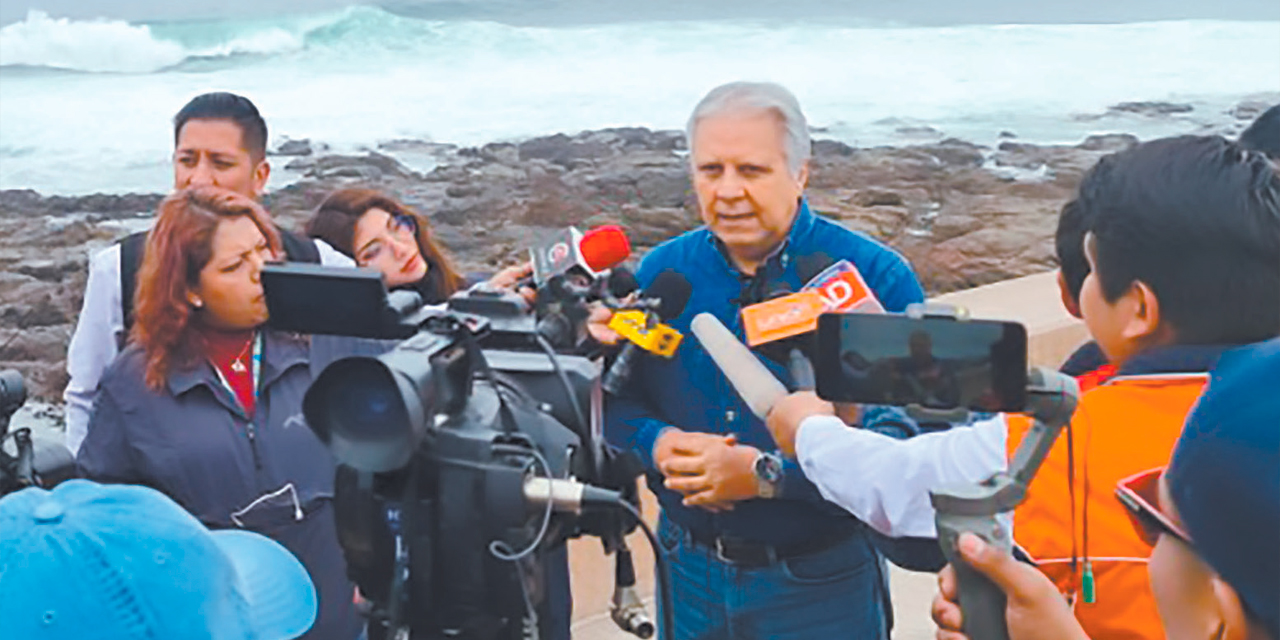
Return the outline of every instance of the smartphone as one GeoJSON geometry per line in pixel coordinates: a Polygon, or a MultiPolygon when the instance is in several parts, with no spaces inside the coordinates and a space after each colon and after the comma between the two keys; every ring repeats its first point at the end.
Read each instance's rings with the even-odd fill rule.
{"type": "Polygon", "coordinates": [[[921,407],[940,410],[961,408],[992,412],[1024,410],[1027,382],[1027,340],[1025,327],[1019,323],[988,320],[960,320],[932,317],[918,319],[896,314],[827,313],[819,317],[814,361],[817,395],[829,401],[921,407]]]}

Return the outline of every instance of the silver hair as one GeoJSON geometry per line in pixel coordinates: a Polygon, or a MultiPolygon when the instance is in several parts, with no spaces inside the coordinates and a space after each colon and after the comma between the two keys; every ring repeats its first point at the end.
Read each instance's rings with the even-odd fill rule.
{"type": "Polygon", "coordinates": [[[692,152],[695,128],[700,121],[707,118],[726,114],[748,112],[769,112],[778,116],[784,128],[784,150],[792,176],[798,176],[801,169],[811,156],[811,142],[806,119],[795,96],[786,88],[776,83],[739,81],[721,85],[713,89],[697,104],[686,126],[687,145],[692,152]]]}

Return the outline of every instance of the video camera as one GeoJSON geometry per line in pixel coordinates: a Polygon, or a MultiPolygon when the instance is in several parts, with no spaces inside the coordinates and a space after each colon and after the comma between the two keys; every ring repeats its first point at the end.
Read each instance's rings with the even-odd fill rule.
{"type": "Polygon", "coordinates": [[[0,496],[31,486],[51,488],[61,482],[74,476],[75,470],[74,460],[69,451],[60,443],[33,440],[30,428],[24,427],[10,432],[10,422],[13,416],[23,405],[28,397],[22,375],[17,370],[0,370],[0,496]],[[13,443],[13,454],[9,453],[7,445],[11,439],[13,443]]]}
{"type": "Polygon", "coordinates": [[[608,552],[618,552],[620,578],[614,618],[624,629],[645,638],[655,630],[637,596],[624,536],[640,524],[636,481],[642,470],[639,461],[605,444],[602,434],[601,363],[581,354],[589,301],[612,295],[599,279],[559,274],[540,284],[535,312],[519,295],[480,288],[453,296],[444,308],[420,307],[407,292],[388,293],[376,272],[288,264],[267,266],[262,276],[272,327],[296,332],[384,339],[379,343],[313,335],[313,340],[360,342],[368,356],[338,358],[318,375],[304,398],[303,410],[309,425],[340,462],[335,485],[335,506],[339,537],[351,576],[370,603],[370,638],[530,638],[536,629],[536,605],[543,597],[540,556],[569,538],[585,534],[601,537],[608,552]]]}

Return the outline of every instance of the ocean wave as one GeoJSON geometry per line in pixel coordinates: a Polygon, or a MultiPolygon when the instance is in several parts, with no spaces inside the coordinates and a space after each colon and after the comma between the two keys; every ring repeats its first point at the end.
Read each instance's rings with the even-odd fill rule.
{"type": "Polygon", "coordinates": [[[363,9],[353,8],[335,14],[255,23],[219,22],[151,25],[104,19],[78,20],[50,17],[46,12],[31,10],[23,21],[0,28],[0,66],[55,69],[95,73],[150,73],[178,67],[184,62],[247,56],[270,56],[300,51],[308,47],[309,35],[313,30],[323,35],[332,29],[342,30],[344,22],[352,22],[355,29],[369,26],[363,9]]]}
{"type": "Polygon", "coordinates": [[[24,21],[0,27],[0,66],[44,67],[91,72],[146,73],[178,63],[189,54],[180,43],[156,39],[148,26],[108,20],[74,21],[63,18],[51,18],[44,12],[32,10],[24,21]]]}

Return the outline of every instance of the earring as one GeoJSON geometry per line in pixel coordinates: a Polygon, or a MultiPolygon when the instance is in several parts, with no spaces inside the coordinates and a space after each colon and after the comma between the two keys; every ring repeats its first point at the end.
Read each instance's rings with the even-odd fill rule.
{"type": "Polygon", "coordinates": [[[193,298],[191,302],[192,306],[198,309],[202,308],[203,304],[202,300],[198,298],[193,298]]]}

